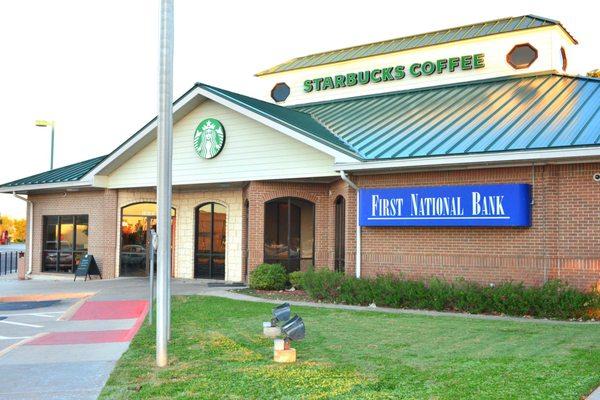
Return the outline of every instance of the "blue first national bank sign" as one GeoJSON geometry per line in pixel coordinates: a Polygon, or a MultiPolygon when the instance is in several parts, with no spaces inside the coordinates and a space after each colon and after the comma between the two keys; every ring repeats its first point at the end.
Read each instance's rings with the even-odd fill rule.
{"type": "Polygon", "coordinates": [[[478,227],[485,226],[508,227],[524,227],[531,226],[531,188],[529,184],[495,184],[489,185],[449,186],[401,188],[378,188],[360,189],[360,226],[455,226],[478,227]]]}

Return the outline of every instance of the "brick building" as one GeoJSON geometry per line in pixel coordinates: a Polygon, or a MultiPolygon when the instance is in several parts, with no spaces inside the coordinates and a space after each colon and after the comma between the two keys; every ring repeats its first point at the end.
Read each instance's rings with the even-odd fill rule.
{"type": "MultiPolygon", "coordinates": [[[[560,23],[533,15],[497,20],[300,57],[257,74],[264,86],[265,100],[198,83],[174,103],[172,244],[172,276],[245,281],[250,271],[262,262],[281,262],[291,271],[314,266],[331,268],[361,277],[395,272],[410,278],[463,278],[487,284],[510,280],[536,286],[556,277],[586,291],[600,281],[600,80],[567,74],[569,52],[577,42],[560,23]]],[[[94,255],[104,278],[147,275],[151,230],[156,226],[157,122],[155,118],[109,154],[1,185],[0,192],[27,195],[29,227],[27,260],[31,273],[72,273],[85,253],[94,255]]]]}

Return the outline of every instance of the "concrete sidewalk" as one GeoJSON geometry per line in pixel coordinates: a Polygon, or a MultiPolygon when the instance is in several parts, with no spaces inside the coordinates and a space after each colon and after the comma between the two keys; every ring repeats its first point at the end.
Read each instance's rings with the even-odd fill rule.
{"type": "MultiPolygon", "coordinates": [[[[85,281],[50,277],[43,280],[20,281],[16,280],[0,281],[0,296],[5,298],[13,296],[30,296],[32,300],[44,299],[49,295],[53,297],[75,297],[79,295],[88,295],[82,299],[74,298],[51,302],[36,302],[32,304],[52,303],[50,306],[37,306],[27,309],[9,310],[11,304],[5,303],[0,315],[5,318],[0,321],[0,375],[3,379],[0,388],[0,400],[96,399],[105,384],[117,361],[126,350],[146,315],[149,291],[147,278],[129,278],[85,281]]],[[[209,289],[206,281],[193,281],[173,280],[172,294],[202,294],[209,289]]]]}

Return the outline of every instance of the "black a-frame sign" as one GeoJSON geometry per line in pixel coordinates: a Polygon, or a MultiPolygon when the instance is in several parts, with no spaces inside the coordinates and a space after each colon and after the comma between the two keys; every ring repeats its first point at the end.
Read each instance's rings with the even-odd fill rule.
{"type": "Polygon", "coordinates": [[[92,254],[86,254],[81,260],[79,265],[76,270],[74,274],[74,282],[79,275],[85,277],[84,281],[86,281],[89,276],[91,280],[91,275],[97,275],[102,279],[100,271],[96,262],[92,254]]]}

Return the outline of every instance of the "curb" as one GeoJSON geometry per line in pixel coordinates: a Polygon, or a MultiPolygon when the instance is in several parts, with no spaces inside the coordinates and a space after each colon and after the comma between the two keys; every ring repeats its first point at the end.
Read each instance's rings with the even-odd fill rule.
{"type": "Polygon", "coordinates": [[[11,302],[41,301],[58,300],[68,299],[83,298],[87,298],[97,293],[95,292],[77,292],[73,293],[62,293],[42,294],[20,295],[16,296],[12,296],[0,297],[0,303],[11,302]]]}
{"type": "Polygon", "coordinates": [[[7,354],[11,351],[28,343],[29,342],[44,336],[48,334],[48,332],[43,332],[35,335],[31,337],[24,339],[5,348],[1,350],[0,351],[0,358],[7,354]]]}
{"type": "Polygon", "coordinates": [[[79,309],[93,294],[91,294],[82,298],[66,310],[57,320],[58,321],[67,321],[71,319],[72,317],[79,309]]]}
{"type": "MultiPolygon", "coordinates": [[[[247,294],[237,293],[230,290],[223,290],[204,293],[199,295],[220,297],[234,300],[275,304],[279,304],[285,301],[293,305],[306,307],[310,307],[353,311],[416,315],[436,317],[449,317],[470,319],[474,320],[505,321],[527,323],[558,324],[577,325],[600,325],[600,321],[572,321],[545,319],[530,318],[477,314],[411,309],[363,306],[328,303],[320,303],[290,300],[279,300],[264,298],[247,294]]],[[[600,398],[593,400],[600,400],[600,398]]]]}
{"type": "Polygon", "coordinates": [[[587,400],[600,400],[600,387],[599,385],[586,399],[587,400]]]}

